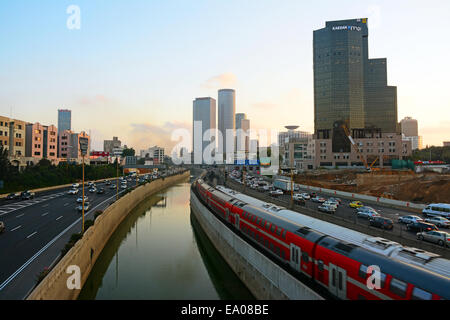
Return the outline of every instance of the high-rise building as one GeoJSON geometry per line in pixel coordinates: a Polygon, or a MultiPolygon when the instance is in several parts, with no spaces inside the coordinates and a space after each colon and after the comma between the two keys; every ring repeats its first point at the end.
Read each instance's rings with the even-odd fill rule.
{"type": "Polygon", "coordinates": [[[422,138],[419,134],[418,127],[418,121],[410,117],[406,117],[400,121],[400,125],[402,134],[404,135],[404,139],[407,140],[411,141],[412,146],[412,150],[421,149],[422,149],[422,138]]]}
{"type": "Polygon", "coordinates": [[[236,122],[235,116],[236,104],[236,99],[235,90],[231,89],[222,89],[218,91],[218,129],[222,136],[221,141],[219,138],[219,144],[218,148],[219,152],[225,155],[228,154],[227,161],[234,161],[234,149],[236,122]],[[231,139],[227,139],[227,134],[230,135],[231,139]]]}
{"type": "Polygon", "coordinates": [[[62,132],[67,130],[71,130],[71,110],[61,109],[59,109],[58,112],[58,134],[62,132]]]}
{"type": "Polygon", "coordinates": [[[314,31],[314,89],[315,111],[315,133],[318,138],[328,139],[332,134],[336,124],[345,124],[354,136],[358,136],[363,128],[378,129],[383,133],[399,133],[397,122],[397,92],[396,87],[388,86],[387,82],[386,59],[368,59],[368,31],[367,18],[326,22],[326,28],[314,31]]]}
{"type": "MultiPolygon", "coordinates": [[[[216,100],[210,97],[206,97],[202,98],[196,98],[193,102],[193,144],[194,164],[205,163],[204,152],[208,145],[213,143],[214,149],[216,140],[214,136],[216,133],[216,100]]],[[[214,156],[213,151],[210,157],[214,156]]]]}
{"type": "Polygon", "coordinates": [[[155,146],[145,150],[141,150],[140,155],[141,158],[150,159],[153,161],[153,164],[160,164],[164,162],[165,152],[164,148],[158,147],[159,146],[155,146]]]}
{"type": "Polygon", "coordinates": [[[249,145],[250,137],[249,138],[250,131],[249,133],[250,127],[250,121],[245,113],[238,113],[235,115],[236,137],[236,151],[239,152],[244,152],[248,153],[249,151],[250,143],[249,145]]]}

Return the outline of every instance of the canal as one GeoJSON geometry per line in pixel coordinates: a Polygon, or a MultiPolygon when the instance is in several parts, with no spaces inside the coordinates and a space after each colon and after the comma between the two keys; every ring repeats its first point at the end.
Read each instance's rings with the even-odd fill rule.
{"type": "Polygon", "coordinates": [[[204,233],[190,211],[190,183],[186,181],[163,191],[149,198],[132,211],[117,229],[103,250],[92,270],[90,275],[79,296],[81,300],[99,299],[104,300],[129,299],[169,300],[200,299],[254,299],[251,293],[228,266],[204,233]]]}

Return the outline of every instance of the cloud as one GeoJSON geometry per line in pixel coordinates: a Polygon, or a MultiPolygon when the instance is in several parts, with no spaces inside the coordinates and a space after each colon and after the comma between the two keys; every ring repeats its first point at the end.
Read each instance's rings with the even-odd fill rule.
{"type": "Polygon", "coordinates": [[[202,86],[209,89],[224,88],[231,88],[236,87],[237,81],[237,76],[232,73],[225,73],[218,75],[211,78],[206,81],[202,86]]]}
{"type": "Polygon", "coordinates": [[[187,123],[181,122],[167,122],[160,126],[147,123],[134,123],[130,124],[131,128],[128,135],[128,141],[131,147],[132,145],[138,153],[142,150],[156,145],[165,148],[168,155],[172,149],[177,143],[177,141],[171,141],[172,134],[175,130],[180,129],[191,130],[191,125],[187,123]]]}
{"type": "Polygon", "coordinates": [[[102,103],[100,104],[105,104],[112,101],[102,94],[98,94],[98,95],[87,97],[83,97],[79,99],[78,103],[82,105],[86,105],[97,104],[102,103]]]}

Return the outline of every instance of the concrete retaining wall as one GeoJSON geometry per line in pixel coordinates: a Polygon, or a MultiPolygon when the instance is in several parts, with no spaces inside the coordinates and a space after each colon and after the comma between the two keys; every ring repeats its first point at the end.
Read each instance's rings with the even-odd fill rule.
{"type": "Polygon", "coordinates": [[[192,211],[204,231],[215,247],[240,279],[242,280],[256,298],[262,300],[323,300],[323,298],[295,278],[269,259],[238,236],[212,214],[197,198],[195,194],[191,190],[191,205],[192,211]]]}
{"type": "Polygon", "coordinates": [[[121,198],[109,207],[95,220],[95,224],[86,231],[82,239],[78,241],[75,245],[61,260],[27,298],[29,300],[73,300],[77,298],[81,290],[69,290],[67,287],[67,281],[71,274],[66,273],[67,268],[72,265],[78,266],[81,271],[81,287],[83,286],[88,277],[90,272],[102,250],[115,230],[129,213],[133,209],[141,202],[151,195],[190,177],[189,170],[183,173],[175,176],[165,178],[164,180],[160,179],[139,187],[121,198]]]}

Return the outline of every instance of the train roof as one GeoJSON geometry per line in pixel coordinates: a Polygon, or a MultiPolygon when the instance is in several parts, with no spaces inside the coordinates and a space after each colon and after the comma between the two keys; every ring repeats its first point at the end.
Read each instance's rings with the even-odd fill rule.
{"type": "Polygon", "coordinates": [[[442,258],[440,255],[414,248],[405,247],[396,242],[379,237],[374,237],[318,219],[271,204],[240,193],[222,186],[218,186],[217,189],[225,193],[249,204],[263,209],[287,220],[336,238],[342,241],[360,246],[369,250],[395,259],[401,261],[418,266],[437,273],[450,279],[450,260],[442,258]]]}

